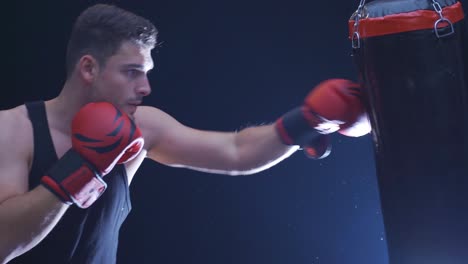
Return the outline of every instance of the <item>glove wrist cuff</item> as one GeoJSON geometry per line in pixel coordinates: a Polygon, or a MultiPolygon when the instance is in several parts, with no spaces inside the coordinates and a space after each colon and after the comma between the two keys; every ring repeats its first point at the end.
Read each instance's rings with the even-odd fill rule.
{"type": "Polygon", "coordinates": [[[107,187],[107,185],[103,180],[100,175],[92,165],[81,157],[77,152],[71,149],[55,164],[41,180],[41,184],[48,189],[58,197],[66,204],[75,204],[81,208],[87,208],[100,197],[107,187]]]}
{"type": "Polygon", "coordinates": [[[321,135],[315,128],[319,120],[312,112],[306,111],[301,107],[296,107],[279,118],[275,123],[275,127],[283,143],[287,145],[296,145],[303,146],[312,141],[321,135]],[[307,116],[305,113],[307,112],[307,116]]]}

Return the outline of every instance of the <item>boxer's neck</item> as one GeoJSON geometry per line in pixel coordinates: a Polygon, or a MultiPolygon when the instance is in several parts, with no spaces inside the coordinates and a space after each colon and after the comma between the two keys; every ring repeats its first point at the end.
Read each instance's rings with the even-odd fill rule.
{"type": "Polygon", "coordinates": [[[85,88],[80,86],[73,82],[67,81],[64,85],[62,90],[58,96],[46,102],[46,107],[49,123],[55,128],[66,134],[70,134],[71,128],[71,123],[73,118],[82,106],[89,102],[89,99],[85,92],[85,88]]]}

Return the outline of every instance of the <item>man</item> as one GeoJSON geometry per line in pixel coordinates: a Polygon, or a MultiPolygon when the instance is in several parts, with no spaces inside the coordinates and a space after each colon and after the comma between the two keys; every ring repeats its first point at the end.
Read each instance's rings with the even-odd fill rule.
{"type": "Polygon", "coordinates": [[[287,113],[272,124],[248,128],[232,133],[199,130],[187,127],[159,109],[140,105],[143,98],[152,92],[146,74],[154,67],[150,52],[156,44],[156,29],[153,24],[141,17],[113,6],[95,5],[85,10],[76,21],[67,49],[67,79],[60,94],[50,101],[28,103],[0,113],[3,128],[0,133],[0,168],[0,262],[26,263],[115,263],[119,229],[128,214],[129,206],[128,187],[141,163],[146,158],[168,165],[227,175],[247,175],[266,169],[286,158],[302,146],[314,158],[326,156],[328,149],[327,135],[337,131],[350,136],[359,136],[369,131],[361,101],[360,87],[348,80],[329,80],[318,85],[307,97],[303,105],[287,113]],[[366,129],[363,133],[355,131],[362,123],[366,129]]]}

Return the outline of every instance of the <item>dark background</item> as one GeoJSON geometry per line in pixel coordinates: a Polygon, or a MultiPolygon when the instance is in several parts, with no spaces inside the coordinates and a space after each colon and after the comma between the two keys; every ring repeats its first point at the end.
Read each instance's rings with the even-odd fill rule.
{"type": "MultiPolygon", "coordinates": [[[[186,125],[202,129],[229,131],[252,125],[271,122],[285,112],[299,104],[314,85],[327,78],[343,78],[356,79],[356,70],[352,60],[346,22],[360,1],[303,1],[252,0],[222,1],[209,0],[117,1],[83,1],[18,1],[3,5],[3,92],[0,103],[2,109],[10,108],[28,100],[49,99],[56,96],[64,83],[64,56],[67,41],[73,21],[82,10],[93,3],[113,3],[150,19],[158,27],[161,46],[153,52],[155,68],[150,75],[153,91],[144,103],[163,109],[186,125]]],[[[320,264],[324,263],[363,264],[386,264],[386,247],[375,173],[372,140],[370,136],[354,139],[334,134],[332,154],[326,159],[318,161],[310,160],[299,152],[271,169],[251,176],[230,177],[167,167],[150,161],[144,163],[131,185],[133,209],[121,231],[118,263],[165,263],[320,264]]]]}

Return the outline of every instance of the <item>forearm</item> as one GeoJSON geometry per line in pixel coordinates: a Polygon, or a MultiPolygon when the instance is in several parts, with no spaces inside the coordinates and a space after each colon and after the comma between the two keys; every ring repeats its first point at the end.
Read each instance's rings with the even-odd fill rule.
{"type": "Polygon", "coordinates": [[[238,132],[235,137],[235,144],[237,151],[237,159],[236,166],[239,170],[241,174],[249,174],[258,172],[267,169],[288,157],[298,149],[298,146],[289,146],[282,143],[274,125],[266,125],[246,128],[238,132]]]}
{"type": "Polygon", "coordinates": [[[5,263],[12,259],[28,251],[39,243],[52,230],[69,206],[61,202],[56,196],[40,185],[31,191],[22,195],[10,198],[0,204],[0,263],[5,263]]]}

